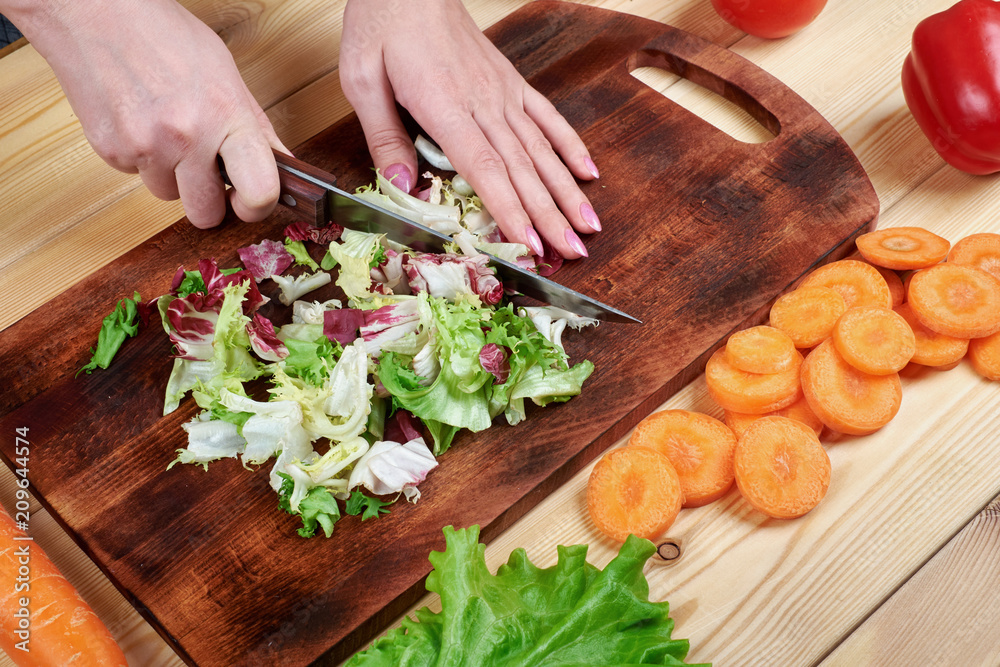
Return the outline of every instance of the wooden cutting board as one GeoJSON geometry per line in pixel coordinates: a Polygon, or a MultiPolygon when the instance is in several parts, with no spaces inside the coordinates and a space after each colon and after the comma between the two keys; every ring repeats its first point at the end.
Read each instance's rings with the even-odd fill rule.
{"type": "MultiPolygon", "coordinates": [[[[532,84],[548,96],[581,134],[601,169],[602,179],[584,186],[606,229],[588,240],[590,259],[566,265],[554,278],[643,319],[642,326],[610,324],[566,336],[572,361],[590,358],[597,368],[580,395],[568,403],[530,411],[528,422],[460,436],[423,485],[419,504],[397,503],[389,516],[362,523],[355,516],[340,520],[332,539],[296,537],[296,519],[279,511],[266,479],[269,466],[250,473],[235,460],[165,469],[186,439],[180,425],[197,412],[191,400],[170,416],[161,417],[164,388],[171,366],[169,342],[156,322],[126,344],[110,370],[74,378],[75,370],[86,362],[102,318],[117,300],[137,290],[146,298],[165,293],[179,264],[193,269],[200,258],[214,256],[223,265],[237,265],[236,248],[267,238],[278,238],[291,217],[280,211],[259,226],[230,220],[217,231],[199,232],[183,219],[0,334],[0,417],[5,433],[28,427],[31,449],[29,476],[34,493],[185,661],[203,665],[264,664],[297,665],[344,658],[420,596],[429,551],[443,549],[442,526],[479,524],[488,541],[634,426],[638,421],[701,371],[708,356],[733,330],[761,321],[771,301],[813,267],[847,253],[854,238],[875,224],[879,202],[859,163],[833,128],[793,92],[737,55],[684,32],[630,15],[557,2],[536,2],[491,28],[488,34],[532,84]],[[630,76],[632,68],[660,66],[734,101],[777,136],[759,145],[738,142],[630,76]]],[[[336,174],[348,190],[371,181],[371,166],[357,118],[350,117],[296,149],[296,156],[336,174]]],[[[13,466],[13,436],[0,440],[3,459],[13,466]]],[[[288,321],[274,300],[264,314],[288,321]]]]}

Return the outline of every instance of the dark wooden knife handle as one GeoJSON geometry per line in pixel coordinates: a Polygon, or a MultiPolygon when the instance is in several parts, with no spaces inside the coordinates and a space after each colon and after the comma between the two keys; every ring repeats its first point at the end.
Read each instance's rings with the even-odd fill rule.
{"type": "MultiPolygon", "coordinates": [[[[330,185],[335,185],[337,179],[331,174],[277,150],[272,151],[278,167],[278,171],[280,187],[278,203],[292,211],[298,218],[315,226],[324,226],[331,220],[326,195],[327,191],[324,187],[303,178],[286,168],[290,168],[330,185]]],[[[219,168],[224,180],[228,185],[232,185],[220,155],[218,160],[219,168]]]]}

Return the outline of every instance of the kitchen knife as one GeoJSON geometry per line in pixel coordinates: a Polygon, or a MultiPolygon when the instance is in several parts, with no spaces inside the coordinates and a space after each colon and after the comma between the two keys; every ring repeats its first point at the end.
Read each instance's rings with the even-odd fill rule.
{"type": "MultiPolygon", "coordinates": [[[[281,186],[279,202],[290,209],[300,218],[316,226],[324,226],[330,221],[354,230],[375,233],[384,233],[391,240],[423,252],[443,252],[446,243],[453,242],[449,236],[364,201],[336,187],[333,175],[288,155],[275,151],[281,186]]],[[[484,252],[490,257],[490,263],[505,288],[514,290],[545,303],[585,316],[614,322],[641,323],[638,319],[585,295],[484,252]]]]}

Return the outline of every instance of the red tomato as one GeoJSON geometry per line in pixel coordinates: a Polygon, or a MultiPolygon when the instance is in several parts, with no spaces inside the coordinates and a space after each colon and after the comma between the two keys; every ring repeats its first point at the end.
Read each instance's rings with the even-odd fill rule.
{"type": "Polygon", "coordinates": [[[787,36],[801,29],[813,21],[826,5],[827,0],[711,0],[715,9],[722,18],[737,28],[749,34],[764,38],[778,38],[787,36]]]}

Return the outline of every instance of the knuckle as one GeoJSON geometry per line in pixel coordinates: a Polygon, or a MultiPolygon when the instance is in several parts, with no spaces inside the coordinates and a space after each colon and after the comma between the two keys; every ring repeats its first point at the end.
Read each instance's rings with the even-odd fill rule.
{"type": "Polygon", "coordinates": [[[409,138],[401,134],[397,129],[386,127],[384,128],[376,128],[369,131],[366,137],[371,152],[380,154],[395,153],[410,149],[411,145],[409,138]]]}
{"type": "Polygon", "coordinates": [[[551,143],[540,133],[532,133],[528,136],[524,142],[524,148],[529,155],[546,155],[553,152],[551,143]]]}

